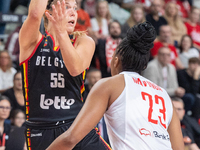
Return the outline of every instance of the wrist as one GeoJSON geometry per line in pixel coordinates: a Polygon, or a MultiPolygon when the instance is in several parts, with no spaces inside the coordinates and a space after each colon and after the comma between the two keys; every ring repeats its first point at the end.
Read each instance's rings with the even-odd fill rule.
{"type": "Polygon", "coordinates": [[[68,40],[66,39],[70,37],[69,36],[67,32],[67,31],[63,32],[58,32],[57,31],[56,36],[58,40],[58,42],[62,40],[68,40]]]}

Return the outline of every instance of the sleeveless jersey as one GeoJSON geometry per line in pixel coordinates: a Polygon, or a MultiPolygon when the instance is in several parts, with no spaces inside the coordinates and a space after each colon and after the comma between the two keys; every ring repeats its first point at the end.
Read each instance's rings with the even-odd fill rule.
{"type": "MultiPolygon", "coordinates": [[[[46,33],[37,45],[30,57],[26,60],[20,64],[22,71],[23,89],[25,101],[26,109],[26,117],[27,121],[38,122],[54,122],[68,120],[72,120],[76,117],[83,105],[83,100],[82,95],[84,91],[84,82],[86,70],[81,74],[75,77],[72,77],[65,66],[59,47],[55,47],[55,42],[52,36],[48,33],[46,33]]],[[[70,38],[74,46],[75,39],[70,38]]]]}
{"type": "Polygon", "coordinates": [[[137,73],[124,71],[126,72],[121,72],[124,76],[125,82],[125,87],[123,91],[119,97],[114,101],[104,115],[108,131],[111,147],[115,150],[168,150],[172,150],[167,129],[170,123],[172,117],[173,111],[171,100],[168,95],[166,91],[145,78],[141,76],[137,73]]]}

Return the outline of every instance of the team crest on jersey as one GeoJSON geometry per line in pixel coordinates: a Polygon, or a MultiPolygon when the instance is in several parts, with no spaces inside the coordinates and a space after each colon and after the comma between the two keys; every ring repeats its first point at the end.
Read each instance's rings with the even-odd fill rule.
{"type": "Polygon", "coordinates": [[[148,130],[144,128],[141,128],[139,131],[141,135],[150,136],[151,136],[151,132],[148,130]]]}
{"type": "Polygon", "coordinates": [[[48,42],[46,38],[45,40],[44,47],[46,47],[48,42]]]}

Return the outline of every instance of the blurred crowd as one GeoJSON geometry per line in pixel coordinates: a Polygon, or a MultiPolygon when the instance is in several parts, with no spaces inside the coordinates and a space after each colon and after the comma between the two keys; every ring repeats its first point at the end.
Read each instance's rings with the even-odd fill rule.
{"type": "MultiPolygon", "coordinates": [[[[77,0],[77,6],[78,20],[74,31],[86,31],[89,36],[93,38],[96,44],[96,48],[88,74],[85,86],[86,91],[84,97],[86,98],[91,88],[99,79],[111,76],[110,65],[112,56],[116,48],[126,35],[130,27],[136,25],[145,21],[149,21],[155,28],[157,33],[157,37],[154,43],[154,47],[150,50],[150,58],[148,66],[141,74],[148,79],[152,81],[166,90],[171,98],[180,120],[186,149],[193,150],[200,150],[200,54],[200,0],[106,0],[77,0]]],[[[8,38],[0,38],[0,130],[0,150],[9,149],[16,143],[15,150],[26,149],[24,146],[25,140],[23,136],[25,116],[25,107],[22,86],[22,78],[19,63],[19,46],[18,37],[21,26],[19,23],[0,23],[0,35],[8,35],[8,38]],[[23,135],[18,139],[16,134],[23,135]]],[[[0,0],[0,13],[7,14],[28,15],[28,7],[30,0],[0,0]]],[[[109,142],[103,117],[98,126],[103,137],[109,142]]],[[[40,29],[41,33],[45,34],[44,25],[44,20],[42,20],[40,29]]]]}

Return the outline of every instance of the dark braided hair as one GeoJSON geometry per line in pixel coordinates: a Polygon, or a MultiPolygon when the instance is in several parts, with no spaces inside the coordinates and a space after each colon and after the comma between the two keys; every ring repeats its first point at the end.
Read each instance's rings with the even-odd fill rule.
{"type": "Polygon", "coordinates": [[[129,71],[140,72],[146,68],[149,61],[150,54],[150,50],[153,46],[153,41],[155,40],[156,36],[156,32],[154,27],[148,22],[144,22],[137,25],[136,25],[128,30],[127,33],[126,37],[125,37],[117,48],[116,51],[116,55],[119,55],[119,57],[122,63],[122,67],[123,71],[129,71]]]}

